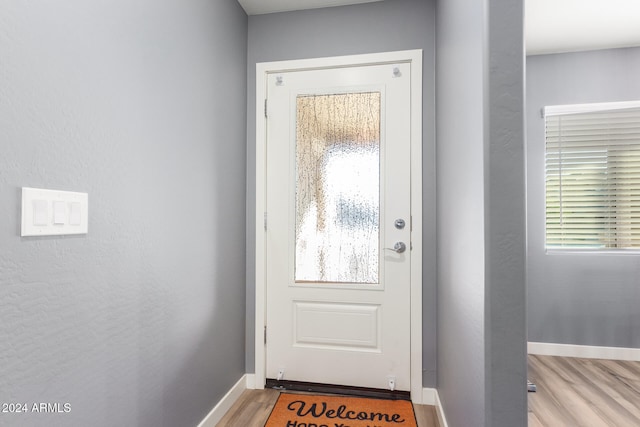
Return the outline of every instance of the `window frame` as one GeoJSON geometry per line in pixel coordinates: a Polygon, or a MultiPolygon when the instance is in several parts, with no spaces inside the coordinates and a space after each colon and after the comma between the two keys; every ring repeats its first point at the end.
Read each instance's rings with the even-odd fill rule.
{"type": "MultiPolygon", "coordinates": [[[[634,101],[576,104],[547,106],[542,109],[541,114],[544,125],[544,212],[544,243],[545,253],[550,254],[592,254],[615,255],[636,255],[640,254],[640,246],[634,247],[606,247],[609,242],[605,239],[601,240],[605,247],[573,246],[575,247],[549,246],[548,242],[549,238],[548,193],[548,185],[550,174],[548,173],[549,161],[547,122],[549,116],[554,116],[573,115],[583,113],[614,112],[618,110],[640,109],[640,100],[634,101]]],[[[603,144],[603,148],[607,148],[609,144],[603,144]]],[[[558,214],[562,219],[562,211],[558,214]]],[[[638,236],[640,239],[640,231],[638,231],[638,236]]],[[[637,199],[640,200],[640,194],[637,199]]],[[[561,188],[561,184],[557,187],[561,188]]],[[[638,216],[640,219],[640,212],[638,216]]]]}

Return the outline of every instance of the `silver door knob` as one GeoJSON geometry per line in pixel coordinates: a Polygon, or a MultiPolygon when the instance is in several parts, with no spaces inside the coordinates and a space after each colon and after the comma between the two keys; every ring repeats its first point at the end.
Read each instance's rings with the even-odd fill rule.
{"type": "Polygon", "coordinates": [[[394,223],[395,227],[398,229],[404,229],[404,228],[406,224],[404,220],[402,219],[396,219],[394,223]]]}
{"type": "Polygon", "coordinates": [[[394,251],[394,252],[398,253],[402,253],[406,251],[406,244],[403,242],[396,242],[393,248],[385,248],[385,249],[394,251]]]}

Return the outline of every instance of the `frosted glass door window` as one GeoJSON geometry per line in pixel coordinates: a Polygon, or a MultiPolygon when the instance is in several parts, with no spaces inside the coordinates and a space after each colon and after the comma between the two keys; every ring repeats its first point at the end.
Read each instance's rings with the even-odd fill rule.
{"type": "Polygon", "coordinates": [[[380,154],[380,106],[381,96],[379,92],[323,95],[302,95],[297,97],[296,108],[296,211],[295,234],[295,282],[363,283],[368,284],[379,283],[379,268],[380,154]]]}

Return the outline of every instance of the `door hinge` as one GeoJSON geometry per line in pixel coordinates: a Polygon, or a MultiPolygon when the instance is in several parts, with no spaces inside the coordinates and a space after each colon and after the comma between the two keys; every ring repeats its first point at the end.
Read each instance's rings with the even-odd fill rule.
{"type": "Polygon", "coordinates": [[[267,327],[265,324],[264,329],[264,343],[266,346],[267,340],[267,327]]]}
{"type": "Polygon", "coordinates": [[[267,109],[267,99],[265,99],[264,102],[264,117],[267,118],[268,118],[267,109]]]}
{"type": "Polygon", "coordinates": [[[266,232],[267,228],[267,212],[264,212],[264,229],[266,232]]]}

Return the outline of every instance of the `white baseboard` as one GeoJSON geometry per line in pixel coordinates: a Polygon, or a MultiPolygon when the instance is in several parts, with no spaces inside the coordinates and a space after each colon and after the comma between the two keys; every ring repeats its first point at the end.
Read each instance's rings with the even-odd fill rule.
{"type": "Polygon", "coordinates": [[[439,426],[442,427],[448,427],[448,423],[447,423],[443,407],[439,397],[439,395],[436,389],[435,396],[436,404],[435,402],[437,417],[438,415],[439,426]]]}
{"type": "Polygon", "coordinates": [[[548,343],[528,342],[528,354],[555,356],[585,358],[633,361],[640,361],[640,349],[634,348],[606,347],[548,343]]]}
{"type": "MultiPolygon", "coordinates": [[[[436,404],[436,400],[437,390],[433,388],[423,388],[422,391],[422,401],[418,403],[426,405],[435,406],[436,404]]],[[[417,403],[419,402],[414,402],[417,403]]]]}
{"type": "Polygon", "coordinates": [[[436,411],[440,427],[448,427],[447,423],[437,390],[433,388],[423,388],[422,399],[421,404],[428,405],[436,407],[436,411]]]}
{"type": "Polygon", "coordinates": [[[256,389],[256,383],[255,374],[251,373],[252,374],[246,374],[246,388],[249,389],[256,389]]]}
{"type": "Polygon", "coordinates": [[[239,398],[243,391],[247,389],[248,375],[243,375],[240,379],[226,394],[200,423],[197,427],[215,427],[216,425],[239,398]]]}

